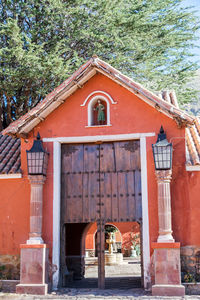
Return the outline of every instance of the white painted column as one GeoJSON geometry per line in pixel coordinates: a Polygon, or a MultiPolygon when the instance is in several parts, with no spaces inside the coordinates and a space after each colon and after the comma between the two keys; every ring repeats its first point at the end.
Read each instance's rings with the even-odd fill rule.
{"type": "Polygon", "coordinates": [[[170,186],[172,171],[170,170],[158,170],[160,171],[156,171],[156,174],[158,186],[158,206],[159,226],[159,235],[157,241],[157,242],[168,243],[174,242],[174,240],[172,234],[171,213],[171,203],[170,186]]]}
{"type": "Polygon", "coordinates": [[[149,233],[149,224],[148,203],[148,198],[147,177],[147,164],[146,143],[146,138],[141,136],[140,141],[140,146],[141,168],[141,178],[142,200],[142,232],[143,250],[142,248],[143,254],[143,266],[144,284],[144,288],[148,290],[150,287],[151,282],[150,271],[150,254],[149,233]]]}

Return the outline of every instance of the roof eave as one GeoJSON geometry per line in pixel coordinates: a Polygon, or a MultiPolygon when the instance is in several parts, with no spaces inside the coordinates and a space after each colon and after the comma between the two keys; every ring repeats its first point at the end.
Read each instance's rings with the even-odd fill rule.
{"type": "Polygon", "coordinates": [[[136,95],[141,99],[150,105],[176,121],[179,127],[185,126],[194,123],[194,118],[190,116],[183,111],[173,105],[166,102],[134,81],[106,63],[102,61],[98,58],[94,57],[85,64],[78,69],[71,77],[64,82],[50,94],[40,104],[38,112],[35,106],[28,114],[27,112],[27,118],[18,125],[14,122],[5,129],[2,133],[14,136],[21,137],[27,137],[28,133],[36,126],[42,121],[54,110],[60,105],[71,95],[86,82],[98,72],[103,74],[127,89],[132,93],[136,95]]]}

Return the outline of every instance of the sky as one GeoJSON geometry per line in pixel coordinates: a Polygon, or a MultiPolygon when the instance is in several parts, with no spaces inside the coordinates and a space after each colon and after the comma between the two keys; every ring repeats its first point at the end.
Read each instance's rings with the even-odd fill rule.
{"type": "MultiPolygon", "coordinates": [[[[194,10],[198,11],[196,13],[199,17],[199,21],[200,19],[200,0],[184,0],[182,5],[185,6],[194,6],[194,10]]],[[[196,48],[194,50],[193,48],[193,53],[197,54],[199,56],[193,59],[196,60],[200,61],[200,49],[196,48]]],[[[196,45],[200,46],[200,29],[199,32],[197,34],[198,40],[196,41],[196,45]]]]}

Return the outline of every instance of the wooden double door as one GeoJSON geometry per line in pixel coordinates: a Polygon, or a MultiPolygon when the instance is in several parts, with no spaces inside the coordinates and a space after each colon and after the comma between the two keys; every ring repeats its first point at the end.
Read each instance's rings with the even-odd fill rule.
{"type": "Polygon", "coordinates": [[[141,179],[140,156],[140,145],[139,140],[130,140],[132,141],[109,142],[98,144],[62,144],[62,195],[61,225],[68,223],[86,223],[97,222],[97,242],[98,264],[98,284],[99,288],[104,288],[105,280],[104,254],[105,240],[104,227],[107,222],[120,222],[141,221],[142,216],[141,197],[141,179]]]}

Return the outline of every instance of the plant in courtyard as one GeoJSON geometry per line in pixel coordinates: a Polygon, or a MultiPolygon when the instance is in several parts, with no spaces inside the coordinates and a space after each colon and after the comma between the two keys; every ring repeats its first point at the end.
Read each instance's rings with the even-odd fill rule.
{"type": "Polygon", "coordinates": [[[5,265],[0,265],[0,279],[2,280],[6,280],[10,277],[6,274],[5,273],[6,268],[5,265]]]}
{"type": "Polygon", "coordinates": [[[191,52],[195,38],[195,33],[199,27],[199,22],[189,8],[182,8],[180,5],[183,0],[155,0],[151,1],[145,0],[98,0],[94,1],[90,0],[50,0],[46,1],[36,0],[11,0],[7,1],[0,1],[0,96],[0,130],[41,101],[44,97],[79,67],[84,62],[95,53],[101,58],[131,77],[142,83],[148,88],[155,90],[170,88],[177,92],[179,100],[183,103],[193,99],[193,91],[187,87],[186,83],[198,66],[190,60],[191,52]]]}
{"type": "Polygon", "coordinates": [[[105,228],[105,233],[109,233],[107,234],[111,233],[114,233],[118,231],[117,228],[111,225],[106,225],[105,228]]]}
{"type": "Polygon", "coordinates": [[[140,243],[140,234],[138,233],[130,233],[131,239],[131,244],[132,244],[131,248],[135,250],[136,250],[138,246],[140,243]]]}
{"type": "MultiPolygon", "coordinates": [[[[136,253],[136,256],[139,256],[140,254],[140,234],[138,233],[130,233],[131,240],[131,244],[132,244],[131,248],[134,252],[135,253],[134,256],[136,253]]],[[[133,255],[133,253],[131,254],[133,255]]]]}
{"type": "Polygon", "coordinates": [[[195,282],[195,278],[194,274],[187,272],[188,273],[184,274],[183,278],[183,282],[190,283],[194,283],[195,282]]]}

